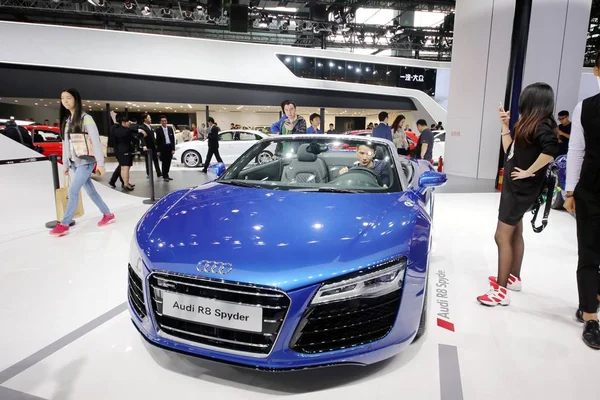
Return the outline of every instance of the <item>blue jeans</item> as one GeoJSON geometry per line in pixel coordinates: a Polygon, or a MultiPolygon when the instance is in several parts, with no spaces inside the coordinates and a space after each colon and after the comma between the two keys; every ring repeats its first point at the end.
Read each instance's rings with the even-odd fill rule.
{"type": "Polygon", "coordinates": [[[95,167],[95,163],[90,163],[78,167],[73,164],[71,166],[72,171],[71,172],[72,176],[68,194],[69,197],[66,209],[62,223],[63,224],[68,226],[73,220],[73,216],[78,206],[79,194],[82,188],[84,188],[89,196],[103,214],[112,214],[96,190],[91,179],[91,175],[95,167]]]}

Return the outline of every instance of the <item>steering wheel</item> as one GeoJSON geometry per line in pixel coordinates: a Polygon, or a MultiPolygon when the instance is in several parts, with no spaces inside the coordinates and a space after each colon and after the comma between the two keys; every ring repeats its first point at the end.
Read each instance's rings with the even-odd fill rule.
{"type": "Polygon", "coordinates": [[[372,187],[381,187],[378,176],[371,169],[363,167],[356,167],[349,169],[344,175],[340,175],[331,182],[333,185],[340,186],[354,186],[357,182],[359,186],[372,187]]]}

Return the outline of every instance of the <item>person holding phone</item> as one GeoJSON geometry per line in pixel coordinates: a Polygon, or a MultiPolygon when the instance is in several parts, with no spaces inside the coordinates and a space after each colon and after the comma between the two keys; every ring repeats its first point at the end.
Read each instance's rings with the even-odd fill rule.
{"type": "Polygon", "coordinates": [[[521,94],[518,107],[519,117],[514,127],[514,139],[509,127],[511,113],[505,110],[500,103],[499,114],[502,127],[501,132],[502,145],[506,155],[504,168],[505,172],[501,195],[495,240],[498,248],[498,264],[497,275],[489,277],[490,289],[486,294],[476,297],[480,303],[487,306],[510,305],[508,290],[521,291],[521,269],[524,252],[523,227],[523,217],[537,199],[545,182],[547,166],[553,161],[558,149],[558,139],[557,126],[553,116],[554,108],[554,91],[547,83],[535,83],[526,87],[521,94]]]}
{"type": "Polygon", "coordinates": [[[271,132],[275,134],[287,135],[288,134],[305,134],[307,130],[307,127],[305,119],[297,114],[296,104],[292,101],[286,100],[281,105],[283,113],[284,113],[278,122],[274,123],[271,127],[271,132]]]}

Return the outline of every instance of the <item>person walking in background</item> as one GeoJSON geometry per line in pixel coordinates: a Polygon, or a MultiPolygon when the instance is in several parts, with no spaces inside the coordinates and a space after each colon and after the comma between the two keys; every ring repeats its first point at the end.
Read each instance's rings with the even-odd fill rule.
{"type": "Polygon", "coordinates": [[[163,180],[167,182],[173,180],[169,175],[170,168],[173,154],[175,153],[175,136],[172,127],[168,127],[168,122],[166,116],[162,115],[160,119],[161,126],[156,129],[157,154],[162,163],[162,170],[163,180]]]}
{"type": "Polygon", "coordinates": [[[310,115],[309,119],[311,126],[306,129],[306,133],[309,134],[321,134],[324,132],[320,130],[321,119],[319,114],[315,113],[314,113],[310,115]]]}
{"type": "Polygon", "coordinates": [[[208,149],[204,164],[204,169],[200,172],[206,173],[210,164],[213,154],[214,154],[216,158],[218,163],[224,163],[219,153],[219,130],[215,123],[214,119],[211,116],[208,120],[209,125],[208,142],[208,149]]]}
{"type": "Polygon", "coordinates": [[[559,126],[558,124],[559,140],[558,151],[558,155],[562,155],[567,154],[569,147],[569,143],[571,131],[571,122],[569,118],[569,111],[563,110],[558,113],[559,126]]]}
{"type": "Polygon", "coordinates": [[[418,141],[414,153],[414,157],[417,159],[421,159],[431,161],[433,156],[432,156],[434,141],[434,137],[432,132],[427,126],[427,122],[423,119],[419,119],[417,122],[417,129],[420,133],[418,141]]]}
{"type": "Polygon", "coordinates": [[[60,118],[60,128],[63,141],[63,151],[62,160],[66,176],[73,175],[69,188],[67,204],[63,219],[49,233],[54,236],[64,236],[69,232],[69,228],[78,205],[80,190],[84,188],[91,199],[103,214],[102,219],[98,222],[98,226],[105,226],[114,221],[115,217],[96,190],[91,179],[91,176],[96,166],[96,173],[101,176],[105,173],[103,148],[97,127],[92,117],[83,111],[81,96],[76,89],[67,89],[61,93],[60,118]],[[86,133],[92,144],[92,151],[93,155],[77,154],[73,148],[70,137],[71,133],[86,133]]]}
{"type": "MultiPolygon", "coordinates": [[[[135,185],[130,184],[130,169],[133,164],[134,146],[134,142],[137,140],[135,132],[130,127],[130,120],[122,114],[118,114],[117,117],[117,122],[119,125],[115,127],[112,133],[114,140],[114,146],[115,155],[119,164],[120,176],[122,180],[122,188],[126,191],[133,191],[135,185]]],[[[117,178],[114,174],[109,183],[111,187],[115,187],[117,178]]]]}
{"type": "Polygon", "coordinates": [[[150,114],[144,113],[141,117],[141,123],[138,127],[138,131],[140,134],[142,149],[144,153],[146,174],[148,179],[150,173],[148,161],[148,151],[152,151],[152,159],[156,172],[158,178],[162,177],[162,174],[159,162],[159,158],[157,152],[155,133],[151,126],[152,120],[150,114]]]}
{"type": "Polygon", "coordinates": [[[557,135],[557,126],[553,116],[554,108],[554,93],[552,88],[544,83],[536,83],[526,87],[520,95],[518,110],[519,118],[514,127],[514,139],[512,138],[509,126],[510,114],[501,107],[499,111],[502,128],[501,133],[502,146],[506,154],[504,168],[506,172],[501,194],[495,239],[498,249],[498,264],[497,275],[489,277],[490,290],[485,294],[476,298],[480,303],[487,306],[510,305],[508,290],[520,291],[522,286],[521,269],[524,252],[523,227],[523,217],[538,198],[546,180],[546,172],[548,165],[553,161],[557,151],[558,142],[557,135]]]}
{"type": "MultiPolygon", "coordinates": [[[[573,126],[571,131],[567,159],[567,170],[566,185],[567,197],[564,204],[565,209],[576,216],[577,228],[578,252],[577,283],[579,298],[579,305],[576,314],[576,319],[584,324],[582,338],[585,344],[594,349],[600,349],[600,326],[598,320],[598,311],[600,296],[600,152],[600,122],[598,118],[600,111],[600,93],[584,100],[577,105],[573,113],[573,126]]],[[[595,61],[594,73],[596,77],[600,76],[600,54],[598,54],[595,61]]]]}
{"type": "Polygon", "coordinates": [[[398,115],[395,119],[392,125],[392,131],[393,141],[396,147],[397,151],[399,155],[409,155],[409,145],[406,136],[406,134],[402,127],[405,121],[404,115],[398,115]]]}
{"type": "Polygon", "coordinates": [[[329,124],[329,130],[325,133],[330,134],[337,134],[336,129],[335,131],[334,124],[332,123],[329,124]]]}
{"type": "MultiPolygon", "coordinates": [[[[110,128],[109,133],[107,144],[108,148],[112,149],[112,153],[115,153],[116,140],[114,134],[115,129],[121,125],[117,121],[117,116],[115,112],[114,116],[111,112],[111,120],[113,123],[110,128]]],[[[121,176],[121,167],[118,163],[110,179],[109,180],[109,184],[112,188],[116,188],[116,183],[117,179],[119,179],[123,188],[124,182],[121,176]]]]}
{"type": "Polygon", "coordinates": [[[390,126],[388,125],[388,121],[389,115],[386,111],[381,111],[378,116],[379,121],[380,121],[378,125],[373,128],[372,136],[389,140],[389,141],[393,141],[392,131],[390,126]]]}

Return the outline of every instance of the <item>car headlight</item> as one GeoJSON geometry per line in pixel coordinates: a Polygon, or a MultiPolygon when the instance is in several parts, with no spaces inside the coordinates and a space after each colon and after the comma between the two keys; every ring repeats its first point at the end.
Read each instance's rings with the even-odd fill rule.
{"type": "Polygon", "coordinates": [[[140,254],[140,251],[134,234],[134,236],[131,241],[129,259],[129,264],[135,273],[141,278],[143,278],[143,272],[144,264],[140,254]]]}
{"type": "Polygon", "coordinates": [[[341,281],[323,285],[316,294],[312,302],[313,305],[333,302],[347,300],[360,297],[379,297],[392,292],[402,287],[403,282],[406,269],[406,260],[403,258],[396,263],[386,268],[370,273],[341,281]]]}

